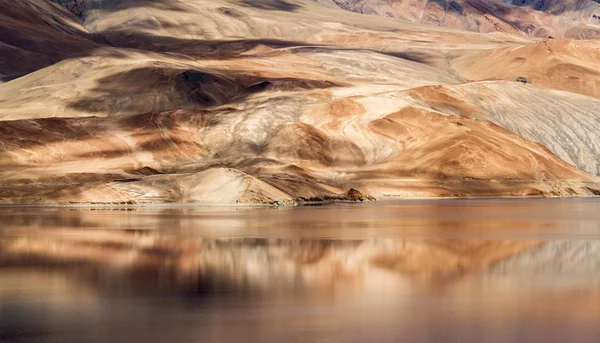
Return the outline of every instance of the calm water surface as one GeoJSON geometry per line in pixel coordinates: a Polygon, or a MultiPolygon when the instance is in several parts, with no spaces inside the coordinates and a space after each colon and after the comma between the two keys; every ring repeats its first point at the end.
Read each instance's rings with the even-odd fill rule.
{"type": "Polygon", "coordinates": [[[543,200],[429,200],[357,205],[350,204],[294,208],[213,208],[67,209],[0,208],[0,342],[540,342],[600,342],[600,199],[593,199],[543,200]]]}

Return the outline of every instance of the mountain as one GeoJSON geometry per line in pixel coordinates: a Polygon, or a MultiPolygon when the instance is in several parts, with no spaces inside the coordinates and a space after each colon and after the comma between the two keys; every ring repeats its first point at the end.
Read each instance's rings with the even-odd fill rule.
{"type": "MultiPolygon", "coordinates": [[[[324,0],[245,0],[241,1],[167,0],[30,0],[15,4],[3,3],[2,12],[12,19],[0,22],[3,43],[22,54],[3,54],[0,63],[6,83],[0,84],[0,204],[110,204],[175,203],[232,204],[293,204],[308,201],[364,200],[408,196],[563,196],[600,194],[600,99],[596,40],[530,38],[517,31],[482,33],[356,13],[324,0]]],[[[595,4],[560,10],[558,4],[546,8],[532,3],[516,5],[496,4],[526,15],[533,12],[563,18],[591,10],[595,4]]]]}
{"type": "Polygon", "coordinates": [[[8,81],[35,71],[64,59],[75,56],[98,47],[97,38],[87,32],[81,25],[78,19],[61,6],[49,1],[16,1],[0,0],[0,56],[0,83],[8,81]]]}
{"type": "Polygon", "coordinates": [[[600,5],[598,1],[588,0],[574,0],[570,1],[558,0],[316,0],[322,3],[337,6],[343,9],[359,13],[375,15],[431,24],[446,27],[485,33],[490,32],[500,32],[521,33],[531,36],[539,37],[570,38],[594,38],[600,36],[600,5]]]}

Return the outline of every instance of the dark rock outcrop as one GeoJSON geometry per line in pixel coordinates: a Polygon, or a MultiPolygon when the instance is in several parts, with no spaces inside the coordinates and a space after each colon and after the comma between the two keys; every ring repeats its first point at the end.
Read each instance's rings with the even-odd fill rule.
{"type": "Polygon", "coordinates": [[[58,0],[59,3],[68,10],[75,15],[80,18],[83,18],[86,9],[86,5],[84,0],[58,0]]]}

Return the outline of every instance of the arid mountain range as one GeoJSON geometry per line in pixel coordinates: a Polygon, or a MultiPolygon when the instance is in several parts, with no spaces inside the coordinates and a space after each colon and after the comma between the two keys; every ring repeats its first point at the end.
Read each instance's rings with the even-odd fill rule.
{"type": "Polygon", "coordinates": [[[497,32],[524,33],[530,36],[548,38],[594,38],[600,36],[600,1],[590,0],[315,0],[325,4],[329,3],[354,12],[389,17],[447,27],[485,33],[490,32],[497,32]]]}
{"type": "Polygon", "coordinates": [[[17,2],[0,0],[0,204],[151,204],[155,203],[248,204],[290,204],[310,200],[362,200],[412,196],[600,196],[600,41],[592,39],[600,28],[598,4],[592,1],[503,1],[483,0],[447,1],[237,0],[30,0],[17,2]]]}

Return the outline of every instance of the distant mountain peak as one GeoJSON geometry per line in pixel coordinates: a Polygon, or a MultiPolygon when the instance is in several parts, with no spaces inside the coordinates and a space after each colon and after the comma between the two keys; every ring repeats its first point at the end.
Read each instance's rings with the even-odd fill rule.
{"type": "Polygon", "coordinates": [[[359,13],[389,17],[441,26],[451,28],[485,33],[490,32],[502,32],[521,33],[529,36],[540,37],[565,38],[594,38],[600,36],[600,0],[575,0],[571,1],[557,0],[387,0],[319,0],[319,2],[329,1],[343,9],[359,13]]]}

